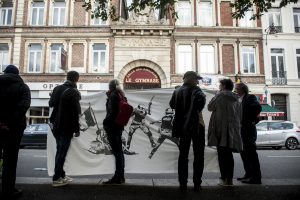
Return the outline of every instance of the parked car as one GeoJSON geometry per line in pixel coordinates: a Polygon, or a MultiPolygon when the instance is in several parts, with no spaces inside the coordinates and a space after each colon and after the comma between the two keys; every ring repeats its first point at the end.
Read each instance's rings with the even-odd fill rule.
{"type": "Polygon", "coordinates": [[[22,147],[29,146],[46,146],[47,140],[47,135],[50,129],[49,125],[47,124],[30,124],[32,125],[28,125],[24,131],[24,134],[22,138],[20,146],[22,147]]]}
{"type": "Polygon", "coordinates": [[[282,148],[284,145],[287,149],[291,150],[295,150],[298,146],[300,141],[300,129],[295,123],[288,121],[267,121],[263,120],[265,121],[261,121],[256,125],[257,131],[257,140],[256,142],[257,146],[268,146],[273,148],[274,149],[278,150],[282,148]]]}

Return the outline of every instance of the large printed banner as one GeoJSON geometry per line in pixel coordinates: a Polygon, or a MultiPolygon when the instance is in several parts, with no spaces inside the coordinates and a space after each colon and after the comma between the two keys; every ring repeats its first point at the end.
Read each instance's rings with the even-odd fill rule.
{"type": "MultiPolygon", "coordinates": [[[[122,135],[123,143],[123,149],[125,157],[125,172],[130,173],[177,173],[177,162],[179,151],[178,149],[179,139],[171,137],[172,122],[174,115],[174,110],[169,108],[169,101],[174,90],[172,89],[154,89],[156,90],[128,91],[126,93],[127,100],[134,108],[134,112],[122,135]]],[[[114,159],[102,123],[106,113],[105,107],[106,99],[106,93],[102,92],[94,95],[83,96],[81,101],[82,115],[80,119],[81,127],[80,137],[73,138],[71,144],[65,163],[65,170],[68,175],[80,175],[109,174],[114,173],[115,167],[114,159]]],[[[54,170],[54,164],[56,148],[55,140],[52,134],[48,134],[47,146],[48,160],[48,174],[52,177],[54,170]]],[[[218,171],[217,157],[216,150],[208,147],[205,148],[205,171],[212,172],[218,171]]],[[[204,112],[204,117],[207,127],[210,114],[205,107],[204,112]]],[[[207,103],[213,95],[209,92],[205,92],[207,96],[207,103]]],[[[193,152],[191,147],[190,156],[190,164],[192,164],[193,158],[193,152]]]]}

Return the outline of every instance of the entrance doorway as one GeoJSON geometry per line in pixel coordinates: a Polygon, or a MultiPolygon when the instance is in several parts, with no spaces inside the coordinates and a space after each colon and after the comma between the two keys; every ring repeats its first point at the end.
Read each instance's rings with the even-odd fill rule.
{"type": "Polygon", "coordinates": [[[155,71],[149,68],[145,67],[137,67],[128,72],[124,80],[124,89],[127,90],[131,89],[132,90],[144,89],[161,88],[161,81],[159,77],[155,71]]]}

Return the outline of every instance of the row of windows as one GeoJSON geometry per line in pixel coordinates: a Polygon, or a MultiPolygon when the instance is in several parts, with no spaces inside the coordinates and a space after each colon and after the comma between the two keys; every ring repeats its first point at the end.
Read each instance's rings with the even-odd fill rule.
{"type": "MultiPolygon", "coordinates": [[[[67,6],[65,1],[50,1],[52,2],[50,10],[51,8],[52,17],[49,22],[51,26],[65,26],[66,24],[67,15],[68,11],[66,10],[67,6]]],[[[32,26],[44,26],[46,21],[45,19],[47,14],[45,6],[47,4],[43,1],[33,1],[31,4],[29,11],[30,13],[30,20],[29,24],[32,26]]],[[[12,14],[12,7],[4,7],[0,8],[0,25],[5,26],[11,26],[13,25],[12,14]]],[[[103,21],[99,18],[92,20],[92,24],[95,25],[106,25],[106,21],[103,21]]]]}
{"type": "MultiPolygon", "coordinates": [[[[102,43],[94,43],[92,46],[92,62],[91,66],[90,71],[96,73],[108,73],[107,54],[107,48],[106,44],[102,43]]],[[[40,73],[44,70],[42,69],[43,61],[43,48],[41,44],[30,44],[28,47],[28,54],[27,73],[40,73]]],[[[56,43],[50,45],[49,62],[48,73],[63,73],[62,67],[62,63],[61,52],[64,48],[64,44],[54,44],[56,43]]],[[[3,71],[5,67],[9,64],[9,48],[8,44],[0,44],[0,65],[3,71]]]]}
{"type": "MultiPolygon", "coordinates": [[[[197,20],[199,26],[214,26],[214,6],[212,2],[207,0],[205,1],[197,1],[196,9],[197,11],[197,20]]],[[[176,8],[178,15],[177,25],[191,26],[192,22],[193,14],[192,9],[193,2],[189,1],[181,1],[177,1],[176,8]]],[[[52,19],[48,22],[54,26],[62,26],[66,25],[67,12],[66,7],[66,1],[52,1],[51,11],[52,9],[52,19]]],[[[30,9],[30,25],[35,26],[41,26],[45,25],[45,17],[46,13],[45,2],[41,1],[32,1],[30,9]]],[[[278,32],[282,32],[282,26],[280,8],[274,8],[269,10],[267,14],[268,22],[268,26],[274,25],[277,29],[278,32]]],[[[0,25],[5,26],[13,26],[12,13],[12,7],[2,7],[0,10],[0,25]]],[[[250,19],[253,14],[253,10],[248,10],[243,18],[239,20],[239,26],[244,27],[255,27],[255,21],[250,19]]],[[[295,32],[300,32],[300,8],[293,8],[293,12],[294,24],[295,32]]],[[[93,25],[105,25],[108,23],[99,18],[91,20],[93,25]]],[[[131,0],[127,1],[131,4],[131,0]]]]}
{"type": "MultiPolygon", "coordinates": [[[[212,45],[201,45],[199,48],[199,63],[198,72],[206,74],[213,74],[217,73],[215,47],[212,45]]],[[[92,58],[91,62],[90,72],[95,73],[108,73],[107,54],[107,45],[103,43],[94,43],[92,46],[92,50],[91,54],[92,58]]],[[[177,50],[177,56],[176,73],[181,74],[192,69],[193,64],[193,47],[190,45],[178,45],[177,50]]],[[[252,46],[243,46],[241,49],[241,69],[243,74],[253,74],[257,73],[257,64],[256,48],[252,46]]],[[[38,73],[42,72],[43,48],[41,44],[30,44],[28,47],[28,54],[27,73],[38,73]]],[[[271,55],[272,78],[284,78],[285,74],[284,53],[284,49],[277,48],[270,49],[271,55]]],[[[62,73],[61,51],[64,49],[64,44],[54,43],[50,45],[49,61],[49,65],[48,69],[49,73],[62,73]]],[[[9,48],[8,44],[0,44],[0,62],[1,72],[9,63],[9,48]]],[[[296,49],[297,70],[299,79],[300,77],[300,49],[296,49]]]]}
{"type": "MultiPolygon", "coordinates": [[[[217,73],[217,69],[215,59],[216,61],[215,47],[212,45],[201,45],[199,48],[199,67],[198,71],[201,73],[213,74],[217,73]]],[[[242,64],[242,73],[245,74],[253,74],[257,73],[257,67],[256,48],[252,46],[243,46],[241,50],[242,64]]],[[[179,73],[183,73],[187,71],[192,70],[192,56],[193,52],[192,51],[193,49],[191,45],[179,45],[178,48],[178,57],[177,72],[179,73]]]]}
{"type": "MultiPolygon", "coordinates": [[[[199,64],[198,71],[201,73],[213,74],[217,73],[217,68],[215,62],[216,59],[215,48],[213,45],[201,45],[199,49],[199,64]]],[[[257,74],[257,62],[256,49],[252,46],[243,46],[241,49],[241,73],[246,74],[257,74]]],[[[272,48],[271,51],[271,56],[272,78],[286,78],[286,70],[284,58],[284,49],[272,48]]],[[[190,45],[178,45],[178,50],[177,73],[183,73],[186,71],[192,70],[193,51],[193,47],[190,45]]],[[[296,49],[296,56],[297,64],[296,62],[297,68],[298,78],[300,78],[300,49],[296,49]]]]}

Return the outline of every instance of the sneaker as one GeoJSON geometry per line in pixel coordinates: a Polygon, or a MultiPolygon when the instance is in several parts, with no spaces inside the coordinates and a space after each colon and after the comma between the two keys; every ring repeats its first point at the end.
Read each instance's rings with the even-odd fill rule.
{"type": "Polygon", "coordinates": [[[63,179],[68,182],[72,182],[73,180],[74,179],[68,176],[65,176],[63,179]]]}
{"type": "Polygon", "coordinates": [[[61,177],[57,180],[53,181],[52,186],[54,187],[58,187],[67,185],[68,183],[64,178],[61,177]]]}

